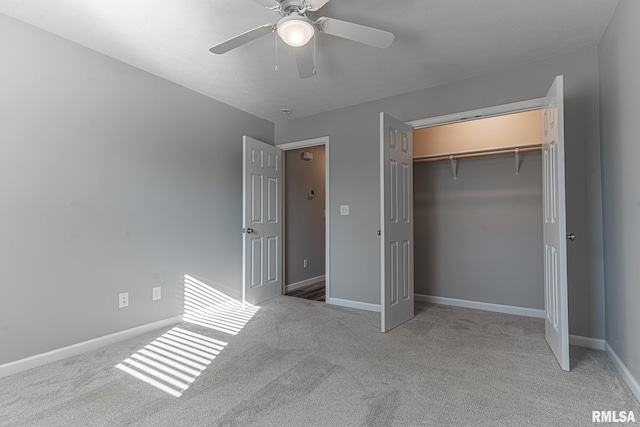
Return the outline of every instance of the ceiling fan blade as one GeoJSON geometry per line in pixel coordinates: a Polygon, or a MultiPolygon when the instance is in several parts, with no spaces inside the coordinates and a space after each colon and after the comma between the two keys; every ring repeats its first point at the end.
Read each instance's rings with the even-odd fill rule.
{"type": "Polygon", "coordinates": [[[321,32],[335,36],[340,37],[379,48],[388,48],[392,43],[394,39],[394,35],[389,32],[337,19],[323,17],[316,21],[319,26],[321,32]]]}
{"type": "Polygon", "coordinates": [[[331,0],[307,0],[305,1],[309,4],[310,8],[309,10],[314,11],[316,11],[323,7],[324,5],[330,1],[331,0]]]}
{"type": "Polygon", "coordinates": [[[268,8],[276,6],[279,2],[276,0],[252,0],[256,3],[266,8],[268,8]]]}
{"type": "Polygon", "coordinates": [[[211,53],[222,54],[273,32],[276,24],[265,24],[265,25],[255,28],[218,44],[209,49],[211,53]]]}
{"type": "Polygon", "coordinates": [[[310,42],[302,46],[293,48],[299,73],[299,77],[303,79],[315,75],[315,67],[313,53],[313,48],[310,42]]]}

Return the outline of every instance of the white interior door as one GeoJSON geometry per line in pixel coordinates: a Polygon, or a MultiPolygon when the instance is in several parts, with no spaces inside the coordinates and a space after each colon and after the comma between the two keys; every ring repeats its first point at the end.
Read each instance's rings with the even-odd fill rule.
{"type": "Polygon", "coordinates": [[[278,148],[246,136],[244,142],[243,191],[243,299],[253,304],[257,304],[280,295],[282,290],[282,150],[278,148]]]}
{"type": "Polygon", "coordinates": [[[386,332],[414,317],[413,225],[413,169],[412,146],[412,127],[384,113],[381,113],[381,230],[381,331],[386,332]]]}
{"type": "Polygon", "coordinates": [[[545,324],[545,336],[548,343],[563,370],[570,370],[569,355],[568,309],[566,238],[565,178],[564,157],[563,89],[563,76],[557,76],[548,93],[543,110],[543,195],[544,223],[543,228],[545,309],[546,313],[545,324]]]}

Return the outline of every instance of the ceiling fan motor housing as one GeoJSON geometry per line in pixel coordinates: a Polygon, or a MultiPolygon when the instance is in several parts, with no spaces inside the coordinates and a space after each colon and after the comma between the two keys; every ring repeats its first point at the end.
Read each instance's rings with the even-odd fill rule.
{"type": "Polygon", "coordinates": [[[278,9],[279,13],[283,16],[287,16],[294,12],[301,14],[306,13],[307,9],[306,5],[303,4],[302,0],[283,0],[279,2],[278,9]]]}

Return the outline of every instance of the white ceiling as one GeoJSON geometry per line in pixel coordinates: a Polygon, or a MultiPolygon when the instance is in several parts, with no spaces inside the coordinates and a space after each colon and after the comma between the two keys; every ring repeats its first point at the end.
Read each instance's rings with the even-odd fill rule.
{"type": "Polygon", "coordinates": [[[211,54],[208,49],[215,44],[262,24],[277,22],[279,15],[250,0],[0,0],[0,12],[36,26],[270,121],[299,117],[468,78],[495,70],[569,53],[598,43],[619,0],[332,0],[313,16],[326,16],[392,31],[396,37],[390,49],[382,50],[324,34],[317,36],[317,76],[299,80],[293,55],[281,41],[279,47],[278,72],[274,72],[275,56],[275,35],[268,36],[222,55],[211,54]],[[282,108],[293,109],[291,116],[280,113],[282,108]]]}

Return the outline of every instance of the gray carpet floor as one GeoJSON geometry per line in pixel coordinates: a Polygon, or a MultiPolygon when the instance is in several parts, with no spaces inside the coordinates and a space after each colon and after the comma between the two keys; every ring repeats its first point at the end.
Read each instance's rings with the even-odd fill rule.
{"type": "Polygon", "coordinates": [[[309,426],[313,425],[332,426],[580,426],[591,425],[591,410],[633,411],[640,416],[640,405],[603,352],[571,347],[572,372],[561,372],[543,337],[543,320],[416,302],[416,318],[384,335],[379,330],[379,314],[326,305],[318,302],[282,296],[264,304],[236,336],[189,323],[157,331],[92,352],[0,379],[0,425],[5,426],[309,426]],[[165,333],[207,350],[207,343],[226,343],[211,347],[212,359],[200,373],[177,397],[137,378],[114,366],[134,366],[133,356],[157,341],[165,333]]]}

